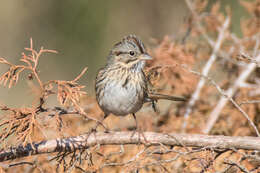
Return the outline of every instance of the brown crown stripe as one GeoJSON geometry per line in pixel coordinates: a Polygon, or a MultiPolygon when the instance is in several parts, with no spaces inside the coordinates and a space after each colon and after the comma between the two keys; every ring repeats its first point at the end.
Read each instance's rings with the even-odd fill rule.
{"type": "MultiPolygon", "coordinates": [[[[138,47],[141,53],[145,53],[144,47],[141,41],[142,40],[140,40],[136,37],[132,35],[125,37],[123,40],[115,44],[114,47],[116,47],[120,45],[125,41],[133,41],[138,47]]],[[[120,52],[116,52],[119,53],[118,55],[122,53],[120,52]]]]}
{"type": "Polygon", "coordinates": [[[140,40],[134,36],[129,36],[128,35],[127,40],[133,40],[135,42],[139,49],[141,53],[144,53],[144,49],[140,40]]]}

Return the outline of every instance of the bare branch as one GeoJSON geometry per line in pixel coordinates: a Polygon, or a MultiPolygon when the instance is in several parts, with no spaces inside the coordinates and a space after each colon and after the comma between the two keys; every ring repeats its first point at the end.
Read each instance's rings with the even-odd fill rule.
{"type": "MultiPolygon", "coordinates": [[[[209,59],[202,70],[202,75],[203,75],[207,76],[209,72],[211,67],[215,61],[217,57],[217,52],[219,51],[222,44],[225,39],[225,34],[230,22],[230,17],[227,17],[224,22],[221,28],[220,29],[218,37],[215,44],[211,55],[209,59]]],[[[185,120],[183,125],[183,129],[187,128],[186,127],[186,121],[190,114],[192,110],[192,108],[197,100],[199,99],[201,90],[205,84],[206,80],[203,78],[201,78],[198,84],[196,89],[192,95],[192,96],[189,102],[184,115],[185,120]]],[[[186,0],[186,1],[189,7],[190,4],[188,0],[186,0]]]]}
{"type": "MultiPolygon", "coordinates": [[[[250,118],[249,116],[240,106],[231,96],[229,96],[227,92],[226,92],[218,85],[217,84],[213,79],[207,76],[203,76],[205,75],[199,73],[199,72],[194,71],[188,68],[184,65],[181,66],[186,69],[190,72],[203,78],[206,80],[208,80],[211,84],[215,86],[218,92],[221,94],[222,98],[225,98],[226,100],[225,104],[228,100],[243,114],[243,115],[248,121],[249,123],[254,129],[258,137],[259,135],[260,137],[260,134],[256,126],[250,118]]],[[[212,128],[213,126],[215,122],[212,124],[212,128]]]]}
{"type": "MultiPolygon", "coordinates": [[[[231,98],[240,86],[240,85],[244,83],[250,74],[254,71],[257,66],[255,63],[251,63],[247,65],[239,76],[231,87],[225,92],[226,94],[226,96],[222,96],[218,103],[214,109],[211,113],[208,121],[207,122],[206,126],[203,131],[204,133],[208,134],[217,120],[220,114],[220,113],[226,104],[229,99],[227,98],[231,98]]],[[[260,61],[260,54],[254,59],[258,62],[260,61]]],[[[259,132],[257,135],[259,136],[259,132]]]]}
{"type": "Polygon", "coordinates": [[[94,134],[94,133],[73,137],[68,138],[43,141],[36,143],[29,143],[24,146],[21,145],[17,147],[11,148],[7,150],[2,150],[0,153],[0,162],[15,159],[32,155],[36,155],[41,154],[59,152],[64,152],[68,151],[71,152],[75,151],[79,149],[85,149],[97,145],[106,145],[139,144],[139,143],[147,145],[162,145],[193,147],[206,147],[214,149],[230,149],[232,148],[237,149],[256,150],[260,151],[260,138],[254,137],[237,137],[219,136],[215,136],[192,134],[166,134],[150,132],[144,132],[144,136],[149,143],[146,142],[144,138],[139,136],[138,134],[132,135],[132,132],[121,132],[107,133],[99,132],[94,134]]]}

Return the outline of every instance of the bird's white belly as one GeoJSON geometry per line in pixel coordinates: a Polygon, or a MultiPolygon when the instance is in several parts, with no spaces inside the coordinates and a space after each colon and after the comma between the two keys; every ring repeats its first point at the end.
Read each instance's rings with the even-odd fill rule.
{"type": "Polygon", "coordinates": [[[104,97],[102,100],[101,108],[102,106],[108,113],[112,113],[115,115],[119,115],[123,116],[128,114],[137,112],[142,106],[143,102],[143,95],[139,95],[144,92],[140,91],[141,87],[137,85],[138,86],[134,86],[130,84],[125,85],[124,87],[121,83],[111,82],[110,84],[106,85],[104,93],[104,97]],[[139,89],[139,92],[136,91],[139,89]]]}

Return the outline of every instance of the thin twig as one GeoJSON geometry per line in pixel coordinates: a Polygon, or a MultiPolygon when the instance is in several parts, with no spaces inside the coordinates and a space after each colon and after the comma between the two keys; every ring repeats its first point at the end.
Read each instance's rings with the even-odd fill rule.
{"type": "Polygon", "coordinates": [[[224,159],[227,161],[223,161],[225,162],[223,163],[231,166],[234,166],[238,168],[240,168],[238,169],[244,173],[250,173],[250,171],[249,171],[243,166],[231,160],[224,159]]]}
{"type": "MultiPolygon", "coordinates": [[[[247,65],[239,76],[230,88],[225,92],[226,96],[222,96],[218,103],[214,109],[211,113],[208,120],[205,128],[203,129],[203,133],[204,133],[208,134],[214,125],[218,118],[220,114],[220,113],[226,104],[228,100],[230,100],[248,120],[250,119],[249,118],[247,114],[243,111],[240,110],[242,110],[239,106],[238,104],[234,104],[234,100],[232,99],[231,99],[235,92],[237,91],[241,84],[243,84],[249,76],[255,69],[257,66],[255,63],[251,63],[247,65]]],[[[254,128],[257,135],[258,136],[260,136],[260,134],[254,124],[249,121],[252,127],[254,128]]],[[[258,62],[260,61],[260,54],[254,59],[258,62]]]]}
{"type": "MultiPolygon", "coordinates": [[[[240,107],[238,103],[236,103],[234,99],[230,96],[230,94],[229,89],[227,92],[223,91],[219,85],[217,85],[217,84],[214,80],[207,76],[205,76],[201,74],[200,73],[187,68],[185,65],[182,65],[182,67],[186,69],[190,72],[203,78],[207,80],[213,85],[215,86],[218,91],[221,95],[222,97],[221,99],[225,100],[225,104],[223,106],[225,105],[228,100],[239,110],[248,121],[250,124],[254,129],[258,137],[260,134],[257,128],[253,122],[250,118],[248,114],[240,107]]],[[[216,108],[217,107],[217,105],[214,110],[216,111],[220,111],[220,110],[216,108]]],[[[214,121],[211,128],[212,128],[215,122],[214,121]]],[[[206,133],[205,129],[204,128],[203,132],[206,133]]]]}

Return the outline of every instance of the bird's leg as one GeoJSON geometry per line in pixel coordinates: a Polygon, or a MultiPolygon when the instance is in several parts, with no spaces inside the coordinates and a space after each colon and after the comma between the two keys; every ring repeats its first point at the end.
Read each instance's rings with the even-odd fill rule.
{"type": "Polygon", "coordinates": [[[157,100],[153,100],[151,101],[152,103],[152,107],[154,111],[154,112],[158,113],[159,111],[158,110],[155,102],[157,102],[157,100]]]}
{"type": "Polygon", "coordinates": [[[105,133],[109,133],[110,130],[105,126],[104,127],[103,121],[110,115],[105,113],[105,116],[104,114],[102,121],[101,119],[101,124],[105,130],[105,133]]]}
{"type": "Polygon", "coordinates": [[[154,99],[147,97],[145,98],[145,102],[151,102],[153,110],[155,111],[153,112],[159,113],[158,109],[156,104],[158,100],[156,99],[154,99]]]}
{"type": "Polygon", "coordinates": [[[135,113],[132,114],[135,120],[135,128],[137,131],[138,127],[138,124],[137,119],[135,113]]]}
{"type": "Polygon", "coordinates": [[[109,114],[107,114],[105,113],[101,121],[97,120],[96,124],[94,128],[91,128],[91,131],[87,132],[88,136],[87,135],[86,142],[88,140],[89,136],[93,133],[95,139],[96,141],[96,133],[94,133],[98,131],[96,130],[99,125],[100,125],[105,129],[105,133],[108,133],[109,131],[109,130],[103,123],[103,122],[105,119],[106,118],[107,118],[109,114]]]}
{"type": "Polygon", "coordinates": [[[93,132],[96,132],[97,127],[100,125],[105,129],[105,133],[108,133],[109,131],[109,130],[103,123],[103,121],[110,115],[106,113],[104,113],[104,115],[101,121],[97,121],[96,126],[93,128],[92,129],[93,132]]]}
{"type": "Polygon", "coordinates": [[[137,119],[135,114],[134,113],[132,114],[135,120],[135,127],[136,125],[134,132],[133,130],[133,134],[130,136],[133,137],[137,130],[138,136],[139,143],[141,143],[140,134],[141,134],[144,139],[144,140],[147,144],[148,142],[145,137],[143,132],[138,126],[138,124],[137,119]]]}

